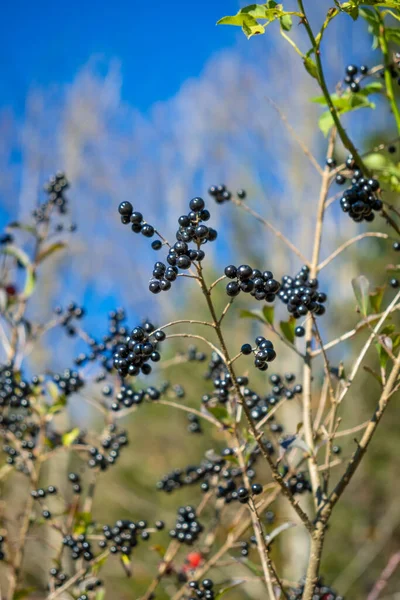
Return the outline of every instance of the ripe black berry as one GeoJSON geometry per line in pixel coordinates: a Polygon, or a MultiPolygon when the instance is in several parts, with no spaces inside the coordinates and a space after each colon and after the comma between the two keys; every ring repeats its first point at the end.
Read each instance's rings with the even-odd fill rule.
{"type": "Polygon", "coordinates": [[[131,217],[131,216],[133,212],[133,207],[131,203],[127,201],[122,201],[124,202],[121,202],[118,208],[118,211],[121,216],[126,216],[131,217]]]}

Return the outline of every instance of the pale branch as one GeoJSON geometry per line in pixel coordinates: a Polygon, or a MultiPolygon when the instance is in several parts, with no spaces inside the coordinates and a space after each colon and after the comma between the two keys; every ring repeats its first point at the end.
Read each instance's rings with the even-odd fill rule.
{"type": "Polygon", "coordinates": [[[232,197],[231,201],[238,206],[248,213],[252,215],[255,219],[261,223],[266,227],[279,239],[295,254],[299,257],[304,264],[309,265],[309,263],[305,256],[300,252],[300,250],[273,225],[266,219],[260,215],[246,204],[240,200],[232,197]]]}
{"type": "Polygon", "coordinates": [[[367,238],[374,238],[389,239],[389,235],[384,233],[376,232],[365,232],[360,234],[355,237],[348,240],[342,244],[330,255],[319,264],[317,270],[320,271],[325,268],[325,267],[345,250],[349,247],[361,240],[367,238]]]}

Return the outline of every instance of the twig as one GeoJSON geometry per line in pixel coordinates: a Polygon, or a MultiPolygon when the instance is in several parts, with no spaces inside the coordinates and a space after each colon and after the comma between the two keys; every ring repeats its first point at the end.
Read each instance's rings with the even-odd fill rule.
{"type": "Polygon", "coordinates": [[[320,263],[317,270],[320,271],[326,267],[326,266],[346,249],[350,246],[359,241],[365,238],[375,237],[376,238],[389,239],[389,235],[384,233],[376,232],[367,232],[360,234],[355,237],[350,239],[345,242],[340,246],[329,256],[320,263]]]}

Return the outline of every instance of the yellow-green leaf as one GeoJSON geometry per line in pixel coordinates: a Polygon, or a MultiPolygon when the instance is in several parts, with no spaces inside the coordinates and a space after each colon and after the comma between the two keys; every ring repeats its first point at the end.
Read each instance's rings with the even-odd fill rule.
{"type": "Polygon", "coordinates": [[[81,430],[77,427],[70,431],[63,434],[62,437],[62,445],[66,447],[70,447],[79,435],[80,431],[81,430]]]}

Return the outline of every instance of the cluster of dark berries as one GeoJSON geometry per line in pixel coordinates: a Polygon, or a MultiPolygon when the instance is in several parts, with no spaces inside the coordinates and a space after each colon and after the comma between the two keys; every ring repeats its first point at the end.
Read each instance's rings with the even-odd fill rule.
{"type": "Polygon", "coordinates": [[[33,498],[38,500],[43,499],[48,495],[53,495],[57,493],[57,489],[54,485],[50,485],[46,488],[40,488],[31,491],[31,494],[33,498]]]}
{"type": "Polygon", "coordinates": [[[85,534],[81,534],[77,536],[74,536],[69,534],[64,537],[62,542],[64,546],[70,549],[71,555],[71,559],[75,561],[82,557],[85,561],[89,561],[93,560],[94,556],[92,547],[91,543],[87,538],[85,534]]]}
{"type": "Polygon", "coordinates": [[[205,243],[214,241],[217,237],[217,231],[214,229],[203,224],[210,219],[210,213],[205,207],[205,203],[203,199],[199,197],[194,197],[189,204],[190,212],[179,217],[178,222],[179,227],[176,233],[176,242],[169,250],[167,257],[168,266],[159,261],[155,263],[153,271],[152,278],[149,283],[149,290],[156,294],[162,291],[166,291],[171,288],[171,283],[176,280],[180,270],[185,271],[190,268],[193,262],[200,262],[204,259],[205,255],[204,251],[199,247],[205,243]],[[189,247],[192,242],[196,247],[189,247]]]}
{"type": "Polygon", "coordinates": [[[60,214],[65,214],[67,211],[67,200],[64,194],[69,185],[64,173],[58,172],[55,176],[51,177],[44,187],[45,192],[48,194],[48,200],[33,211],[32,215],[37,223],[43,222],[47,222],[49,218],[50,209],[55,207],[60,214]]]}
{"type": "Polygon", "coordinates": [[[126,317],[124,309],[119,308],[110,312],[108,319],[108,332],[102,337],[102,341],[100,342],[93,338],[89,338],[89,342],[90,351],[79,355],[75,360],[75,364],[79,366],[98,360],[105,371],[97,378],[97,382],[106,379],[106,373],[110,373],[113,368],[113,356],[116,346],[123,341],[127,334],[127,329],[124,323],[126,317]]]}
{"type": "Polygon", "coordinates": [[[189,596],[188,600],[196,600],[202,598],[205,600],[212,600],[215,598],[215,594],[213,590],[214,586],[214,582],[210,579],[204,579],[200,584],[196,581],[190,581],[188,585],[191,591],[191,595],[189,596]]]}
{"type": "Polygon", "coordinates": [[[54,567],[50,569],[49,574],[53,581],[52,582],[55,588],[58,588],[65,584],[66,582],[69,578],[69,576],[55,567],[54,567]]]}
{"type": "Polygon", "coordinates": [[[200,421],[199,417],[195,414],[193,413],[189,413],[187,418],[189,423],[188,426],[188,431],[191,433],[202,433],[202,430],[200,421]]]}
{"type": "Polygon", "coordinates": [[[264,300],[268,302],[273,302],[279,290],[280,286],[279,282],[275,280],[272,272],[267,270],[263,272],[257,269],[253,269],[248,265],[241,265],[237,267],[230,265],[224,269],[225,276],[233,280],[228,283],[226,287],[226,292],[228,296],[233,297],[237,296],[241,291],[249,294],[259,301],[264,300]]]}
{"type": "Polygon", "coordinates": [[[5,554],[4,550],[3,545],[5,541],[5,539],[3,535],[0,535],[0,561],[4,560],[5,558],[5,554]]]}
{"type": "Polygon", "coordinates": [[[241,351],[244,355],[248,355],[254,352],[255,359],[254,363],[256,368],[262,371],[266,371],[268,368],[268,363],[273,361],[276,357],[276,353],[274,349],[273,343],[262,336],[258,336],[255,341],[256,347],[254,350],[251,345],[246,343],[241,346],[241,351]]]}
{"type": "Polygon", "coordinates": [[[116,348],[113,357],[113,364],[121,377],[132,376],[136,376],[141,372],[145,375],[149,374],[152,368],[149,362],[158,362],[161,356],[157,350],[158,343],[163,341],[166,336],[164,332],[160,330],[156,331],[154,326],[150,322],[146,322],[141,326],[135,327],[131,332],[116,348]]]}
{"type": "MultiPolygon", "coordinates": [[[[380,211],[383,205],[377,193],[380,189],[380,184],[377,179],[364,177],[361,170],[354,163],[353,157],[349,157],[346,161],[346,166],[352,171],[351,186],[345,190],[340,200],[340,205],[343,212],[348,213],[355,223],[364,221],[371,222],[375,219],[375,212],[380,211]]],[[[337,174],[336,181],[341,184],[346,181],[343,175],[337,174]]]]}
{"type": "MultiPolygon", "coordinates": [[[[146,520],[140,520],[136,522],[129,520],[118,520],[113,526],[105,525],[103,529],[104,540],[99,541],[99,546],[103,549],[109,547],[111,553],[115,554],[120,553],[127,556],[131,554],[133,548],[137,546],[140,539],[146,541],[150,539],[150,534],[148,530],[148,526],[146,520]]],[[[164,523],[161,521],[156,521],[156,529],[160,530],[164,528],[164,523]]]]}
{"type": "Polygon", "coordinates": [[[80,494],[81,492],[81,483],[80,476],[76,473],[72,472],[68,474],[68,480],[72,483],[72,487],[74,494],[80,494]]]}
{"type": "Polygon", "coordinates": [[[207,492],[211,486],[211,480],[216,480],[226,464],[226,460],[221,457],[213,457],[204,460],[198,465],[190,465],[183,469],[176,469],[169,473],[163,476],[161,480],[157,484],[157,489],[165,492],[170,493],[187,485],[192,485],[200,482],[202,491],[207,492]]]}
{"type": "Polygon", "coordinates": [[[368,74],[368,68],[366,65],[362,65],[359,69],[356,65],[351,64],[346,67],[345,74],[344,83],[350,86],[350,90],[354,93],[360,92],[360,84],[356,77],[358,73],[364,76],[368,74]]]}
{"type": "Polygon", "coordinates": [[[9,432],[20,441],[21,450],[17,449],[13,446],[8,444],[3,445],[2,449],[7,456],[6,462],[10,465],[15,465],[17,470],[29,475],[29,470],[24,459],[21,456],[22,451],[28,460],[35,460],[35,455],[33,451],[36,445],[37,438],[39,431],[39,425],[34,421],[28,420],[29,410],[27,414],[16,413],[0,414],[0,435],[6,437],[9,432]]]}
{"type": "MultiPolygon", "coordinates": [[[[344,597],[339,595],[328,586],[324,585],[322,580],[320,577],[314,591],[313,600],[344,600],[344,597]]],[[[289,591],[288,600],[301,600],[303,597],[305,582],[301,581],[298,587],[289,591]]]]}
{"type": "Polygon", "coordinates": [[[164,391],[163,387],[157,388],[153,386],[149,386],[148,388],[135,390],[132,386],[127,385],[123,385],[118,393],[114,402],[112,403],[111,408],[114,411],[118,411],[122,408],[129,408],[135,405],[139,405],[145,400],[149,400],[154,401],[159,400],[164,391]]]}
{"type": "Polygon", "coordinates": [[[97,447],[91,447],[89,450],[90,458],[87,465],[91,468],[100,468],[103,472],[111,465],[115,464],[120,455],[121,448],[128,445],[128,438],[125,430],[115,431],[116,425],[111,425],[109,433],[102,439],[102,449],[98,449],[97,447]]]}
{"type": "Polygon", "coordinates": [[[81,320],[85,314],[84,308],[78,306],[73,302],[68,305],[64,311],[60,306],[55,308],[54,313],[60,317],[60,324],[64,327],[66,331],[69,336],[74,336],[76,333],[76,329],[73,324],[74,319],[81,320]]]}
{"type": "MultiPolygon", "coordinates": [[[[295,375],[292,373],[286,373],[283,378],[278,374],[272,374],[269,379],[272,386],[271,392],[263,397],[247,387],[244,388],[243,393],[246,404],[251,410],[252,419],[257,422],[264,418],[265,415],[284,398],[291,400],[297,395],[301,394],[303,390],[301,384],[295,384],[295,375]],[[290,386],[287,384],[294,384],[290,386]]],[[[281,433],[283,430],[282,426],[275,423],[275,418],[273,415],[270,419],[270,428],[273,433],[281,433]]],[[[270,442],[264,442],[264,446],[269,450],[271,454],[275,451],[270,442]]]]}
{"type": "Polygon", "coordinates": [[[319,282],[317,278],[309,279],[309,267],[304,265],[298,273],[293,277],[285,274],[282,278],[281,290],[278,292],[278,296],[283,303],[287,305],[288,312],[296,319],[306,315],[310,312],[316,316],[324,315],[325,311],[324,303],[328,300],[326,294],[318,291],[319,282]]]}
{"type": "Polygon", "coordinates": [[[141,213],[133,210],[132,204],[128,201],[124,201],[119,204],[118,211],[121,217],[122,224],[127,224],[131,223],[131,228],[133,232],[137,233],[141,233],[145,237],[150,238],[154,236],[155,231],[153,226],[145,222],[141,213]]]}
{"type": "Polygon", "coordinates": [[[188,361],[192,362],[193,361],[203,362],[206,358],[207,357],[205,353],[201,351],[198,351],[197,347],[193,345],[192,345],[188,347],[186,355],[188,361]]]}
{"type": "Polygon", "coordinates": [[[253,546],[257,544],[256,538],[255,536],[251,536],[250,538],[250,542],[245,541],[239,542],[240,552],[243,557],[247,557],[249,553],[250,547],[250,545],[254,545],[253,546]]]}
{"type": "Polygon", "coordinates": [[[22,408],[29,408],[30,404],[30,397],[32,394],[32,388],[30,384],[22,378],[20,372],[16,372],[11,363],[7,363],[7,364],[0,366],[0,407],[4,408],[4,407],[8,406],[15,409],[22,408]]]}
{"type": "MultiPolygon", "coordinates": [[[[310,483],[307,478],[304,472],[299,472],[296,474],[291,476],[287,479],[285,483],[293,495],[296,494],[302,494],[307,492],[311,492],[312,488],[310,483]]],[[[284,472],[287,470],[285,468],[284,472]]]]}
{"type": "Polygon", "coordinates": [[[191,545],[195,542],[203,530],[203,527],[196,517],[196,510],[191,506],[187,506],[178,508],[175,527],[169,531],[170,537],[175,539],[179,542],[184,544],[191,545]]]}
{"type": "Polygon", "coordinates": [[[77,371],[69,369],[67,369],[61,374],[57,373],[53,375],[53,380],[57,385],[60,391],[67,397],[72,394],[78,392],[85,384],[85,382],[77,371]]]}
{"type": "MultiPolygon", "coordinates": [[[[224,184],[215,186],[211,186],[208,191],[209,195],[215,199],[216,203],[221,204],[232,199],[232,192],[229,191],[224,184]]],[[[244,189],[239,189],[236,193],[237,197],[242,200],[246,198],[246,193],[244,189]]]]}
{"type": "Polygon", "coordinates": [[[12,244],[14,240],[14,238],[11,234],[7,233],[5,233],[0,235],[0,246],[4,246],[10,244],[12,244]]]}

